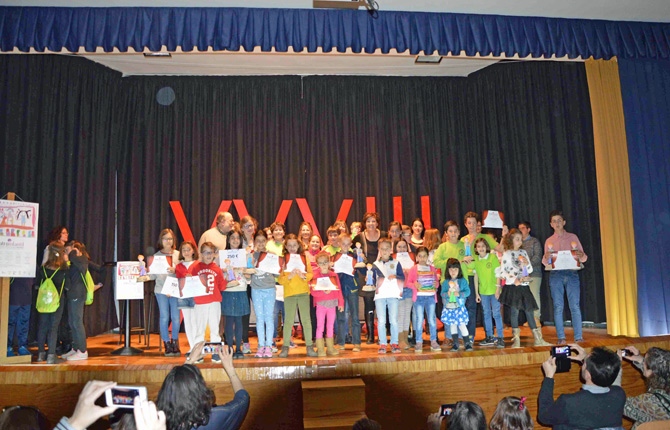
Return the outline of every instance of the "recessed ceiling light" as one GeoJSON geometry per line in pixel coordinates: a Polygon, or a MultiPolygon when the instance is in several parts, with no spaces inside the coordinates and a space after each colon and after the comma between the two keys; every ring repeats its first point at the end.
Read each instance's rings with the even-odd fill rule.
{"type": "Polygon", "coordinates": [[[442,56],[438,55],[417,55],[415,58],[415,64],[439,64],[442,60],[442,56]]]}
{"type": "Polygon", "coordinates": [[[142,54],[145,56],[143,57],[150,58],[171,58],[171,53],[169,52],[146,52],[142,54]]]}

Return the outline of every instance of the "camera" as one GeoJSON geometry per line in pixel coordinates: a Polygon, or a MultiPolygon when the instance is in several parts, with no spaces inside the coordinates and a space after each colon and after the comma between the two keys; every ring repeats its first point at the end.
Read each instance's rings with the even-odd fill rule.
{"type": "Polygon", "coordinates": [[[121,408],[134,408],[134,398],[138,397],[142,400],[147,400],[147,392],[146,387],[140,386],[118,386],[118,385],[105,391],[106,404],[109,406],[117,406],[121,408]]]}
{"type": "Polygon", "coordinates": [[[621,356],[624,357],[633,357],[634,355],[630,350],[626,349],[622,349],[621,352],[621,356]]]}
{"type": "Polygon", "coordinates": [[[218,342],[206,342],[203,347],[202,352],[204,354],[214,354],[217,347],[222,347],[224,343],[218,342]]]}
{"type": "Polygon", "coordinates": [[[571,352],[570,346],[565,345],[559,346],[552,346],[551,350],[551,354],[556,360],[556,373],[562,373],[570,371],[571,367],[571,361],[569,357],[571,352]]]}
{"type": "Polygon", "coordinates": [[[452,413],[456,405],[454,404],[442,404],[439,411],[440,416],[450,416],[452,413]]]}

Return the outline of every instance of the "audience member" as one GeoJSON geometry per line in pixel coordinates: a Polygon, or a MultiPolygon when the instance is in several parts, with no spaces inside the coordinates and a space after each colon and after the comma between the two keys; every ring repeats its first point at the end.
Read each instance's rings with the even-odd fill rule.
{"type": "Polygon", "coordinates": [[[518,398],[518,397],[509,396],[504,398],[499,402],[489,425],[489,430],[533,430],[534,424],[525,402],[527,398],[525,397],[518,398]]]}
{"type": "Polygon", "coordinates": [[[670,352],[656,347],[650,348],[643,357],[635,346],[629,346],[625,348],[626,354],[622,356],[634,365],[637,369],[641,371],[647,386],[647,391],[641,395],[627,398],[624,408],[624,415],[635,422],[632,429],[636,429],[640,423],[658,420],[670,420],[670,352]]]}
{"type": "Polygon", "coordinates": [[[52,429],[45,415],[36,408],[28,406],[14,406],[3,409],[0,415],[0,430],[48,430],[52,429]]]}
{"type": "MultiPolygon", "coordinates": [[[[448,430],[487,430],[487,424],[485,415],[481,407],[476,403],[468,401],[461,401],[456,404],[448,418],[447,427],[448,430]]],[[[440,430],[441,424],[445,417],[439,413],[435,413],[428,416],[427,426],[428,430],[440,430]]]]}
{"type": "Polygon", "coordinates": [[[96,405],[96,400],[103,395],[106,390],[115,386],[115,382],[98,381],[92,380],[87,383],[80,394],[74,411],[71,417],[63,417],[56,426],[54,430],[84,430],[100,418],[110,414],[116,410],[118,406],[102,406],[96,405]]]}
{"type": "Polygon", "coordinates": [[[363,418],[354,423],[352,430],[380,430],[382,429],[381,425],[377,422],[368,418],[363,418]]]}
{"type": "Polygon", "coordinates": [[[538,421],[545,425],[552,425],[554,430],[565,430],[579,428],[592,429],[606,427],[621,427],[623,411],[626,396],[622,388],[614,384],[621,369],[621,361],[615,352],[605,348],[599,347],[594,348],[589,355],[577,344],[570,344],[571,349],[578,354],[570,360],[582,363],[581,376],[584,381],[581,391],[570,394],[562,394],[555,401],[553,397],[554,383],[553,377],[556,371],[556,357],[550,357],[542,365],[545,375],[538,398],[538,421]]]}

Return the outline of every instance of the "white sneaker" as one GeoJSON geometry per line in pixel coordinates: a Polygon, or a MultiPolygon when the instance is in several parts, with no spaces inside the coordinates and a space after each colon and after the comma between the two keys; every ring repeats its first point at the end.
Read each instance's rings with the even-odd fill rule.
{"type": "Polygon", "coordinates": [[[66,359],[76,353],[76,350],[72,349],[70,351],[66,353],[61,356],[62,359],[66,359]]]}
{"type": "Polygon", "coordinates": [[[66,358],[66,360],[71,361],[85,360],[88,359],[88,352],[82,352],[78,350],[71,355],[66,358]]]}

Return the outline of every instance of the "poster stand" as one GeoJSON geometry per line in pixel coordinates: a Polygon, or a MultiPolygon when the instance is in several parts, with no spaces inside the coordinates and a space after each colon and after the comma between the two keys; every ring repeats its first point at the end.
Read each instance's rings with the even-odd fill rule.
{"type": "Polygon", "coordinates": [[[131,333],[130,320],[130,300],[124,300],[125,311],[124,346],[111,352],[112,355],[131,356],[143,354],[144,351],[130,346],[131,333]]]}
{"type": "MultiPolygon", "coordinates": [[[[0,365],[9,364],[30,364],[32,357],[31,355],[7,357],[8,328],[9,310],[10,278],[6,277],[2,277],[0,280],[0,365]]],[[[7,200],[15,200],[15,193],[11,192],[7,192],[7,200]]]]}

